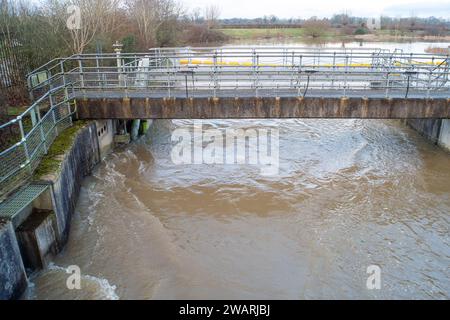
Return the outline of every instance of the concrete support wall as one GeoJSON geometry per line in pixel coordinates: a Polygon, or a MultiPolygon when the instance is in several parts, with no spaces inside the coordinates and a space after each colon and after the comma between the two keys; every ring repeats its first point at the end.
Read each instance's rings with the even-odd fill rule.
{"type": "Polygon", "coordinates": [[[27,286],[27,278],[21,256],[14,229],[11,223],[12,222],[0,220],[0,300],[13,299],[19,299],[27,286]]]}
{"type": "Polygon", "coordinates": [[[408,119],[406,122],[409,126],[434,143],[449,151],[450,151],[450,119],[408,119]]]}
{"type": "Polygon", "coordinates": [[[46,267],[58,250],[56,234],[56,220],[53,211],[47,210],[35,210],[28,218],[16,231],[16,235],[18,240],[19,246],[24,264],[27,269],[35,270],[39,270],[46,267]]]}
{"type": "Polygon", "coordinates": [[[95,121],[97,132],[98,142],[99,140],[100,155],[102,158],[105,156],[112,150],[115,130],[114,122],[115,121],[107,119],[109,120],[97,120],[95,121]]]}
{"type": "Polygon", "coordinates": [[[450,120],[448,119],[442,119],[440,134],[438,142],[438,144],[447,150],[449,150],[450,152],[450,120]]]}
{"type": "Polygon", "coordinates": [[[360,98],[336,98],[326,97],[322,98],[310,97],[258,97],[236,98],[225,97],[221,98],[127,98],[116,97],[107,99],[87,98],[77,100],[78,112],[79,119],[221,119],[230,118],[234,119],[269,118],[352,118],[387,119],[450,118],[450,99],[410,99],[360,98]]]}
{"type": "Polygon", "coordinates": [[[83,178],[90,174],[95,165],[101,161],[102,156],[112,149],[114,133],[113,120],[91,122],[79,130],[70,149],[66,151],[61,163],[60,169],[41,178],[51,184],[51,188],[44,192],[28,206],[23,211],[15,227],[11,221],[0,221],[0,299],[11,299],[20,298],[27,286],[27,279],[24,264],[25,260],[27,268],[38,269],[45,267],[54,254],[58,253],[65,245],[69,235],[71,219],[76,205],[83,178]]]}
{"type": "Polygon", "coordinates": [[[441,120],[439,119],[409,119],[408,121],[407,119],[407,124],[412,128],[419,132],[422,135],[434,143],[437,143],[439,139],[441,124],[441,120]]]}
{"type": "Polygon", "coordinates": [[[79,192],[83,178],[90,174],[95,165],[101,161],[100,154],[99,142],[96,125],[92,122],[79,132],[70,151],[65,154],[60,173],[56,176],[52,176],[50,180],[52,184],[52,191],[54,202],[54,212],[56,213],[57,227],[58,225],[57,236],[58,242],[60,247],[64,246],[67,240],[69,234],[71,218],[77,201],[79,192]]]}

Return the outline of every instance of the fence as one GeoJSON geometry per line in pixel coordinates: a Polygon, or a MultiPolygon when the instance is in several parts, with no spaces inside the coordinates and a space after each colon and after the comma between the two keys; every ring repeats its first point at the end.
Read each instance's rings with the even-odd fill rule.
{"type": "Polygon", "coordinates": [[[387,97],[396,97],[416,94],[420,97],[430,97],[434,94],[445,94],[449,88],[449,56],[434,54],[412,54],[399,51],[390,52],[386,50],[364,49],[337,49],[333,48],[315,49],[288,47],[284,48],[262,47],[253,48],[247,47],[224,48],[160,48],[151,50],[147,53],[138,53],[90,55],[79,55],[53,61],[31,75],[30,82],[34,93],[44,92],[52,87],[71,83],[77,94],[102,91],[121,91],[125,92],[142,91],[150,95],[170,97],[188,95],[192,97],[198,96],[243,95],[304,95],[308,92],[318,91],[322,94],[330,94],[344,96],[351,94],[361,96],[375,94],[387,97]],[[46,81],[38,80],[39,76],[46,81]]]}
{"type": "Polygon", "coordinates": [[[47,153],[48,149],[58,134],[63,130],[72,124],[72,115],[75,111],[75,105],[68,98],[68,91],[70,87],[61,87],[52,89],[37,100],[22,114],[13,120],[0,126],[0,134],[7,132],[18,133],[12,135],[8,145],[3,146],[5,149],[0,152],[0,199],[30,178],[37,167],[43,155],[47,153]]]}
{"type": "Polygon", "coordinates": [[[0,93],[3,103],[8,103],[13,99],[20,99],[20,97],[26,97],[26,84],[25,80],[27,72],[28,72],[27,67],[29,65],[28,60],[23,51],[21,43],[11,34],[0,33],[0,93]]]}

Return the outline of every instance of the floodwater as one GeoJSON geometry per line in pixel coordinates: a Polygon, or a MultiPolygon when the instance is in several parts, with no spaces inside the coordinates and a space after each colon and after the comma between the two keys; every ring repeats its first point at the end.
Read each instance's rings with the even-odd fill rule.
{"type": "Polygon", "coordinates": [[[137,142],[108,156],[83,183],[67,246],[50,267],[32,276],[26,298],[34,299],[229,299],[258,299],[367,298],[450,299],[450,155],[427,141],[399,121],[366,120],[293,119],[289,120],[211,120],[202,122],[205,127],[220,130],[231,128],[253,129],[270,128],[279,131],[278,174],[265,176],[257,166],[249,164],[175,164],[171,155],[174,144],[170,138],[175,129],[193,127],[190,120],[156,120],[149,133],[137,142]],[[81,271],[81,290],[69,290],[66,285],[68,266],[77,265],[81,271]],[[380,267],[381,288],[369,290],[367,286],[367,268],[373,265],[380,267]]]}

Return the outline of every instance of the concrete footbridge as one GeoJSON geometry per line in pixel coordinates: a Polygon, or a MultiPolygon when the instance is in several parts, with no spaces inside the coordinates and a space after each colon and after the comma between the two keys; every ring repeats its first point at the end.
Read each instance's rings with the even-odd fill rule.
{"type": "Polygon", "coordinates": [[[449,57],[444,55],[406,53],[399,50],[392,51],[377,49],[356,48],[350,49],[338,48],[254,47],[219,48],[157,48],[145,53],[121,53],[118,48],[114,54],[93,55],[89,54],[54,60],[32,73],[29,78],[31,91],[35,96],[60,87],[67,91],[68,97],[76,101],[79,117],[93,119],[170,118],[365,118],[448,118],[449,76],[449,57]]]}

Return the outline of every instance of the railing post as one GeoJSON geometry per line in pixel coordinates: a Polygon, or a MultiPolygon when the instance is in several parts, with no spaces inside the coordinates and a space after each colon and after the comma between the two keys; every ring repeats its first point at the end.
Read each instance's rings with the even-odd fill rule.
{"type": "Polygon", "coordinates": [[[292,52],[291,65],[291,73],[290,86],[292,90],[294,80],[295,64],[295,51],[292,52]]]}
{"type": "Polygon", "coordinates": [[[41,137],[41,142],[43,143],[44,149],[44,151],[45,155],[48,151],[48,147],[46,141],[46,137],[44,133],[39,110],[39,106],[37,105],[32,109],[36,109],[38,110],[34,110],[37,114],[38,119],[38,123],[41,137]]]}
{"type": "Polygon", "coordinates": [[[53,124],[53,126],[55,130],[56,136],[58,135],[58,129],[57,122],[58,122],[56,118],[55,112],[53,104],[53,101],[52,94],[49,94],[49,98],[50,108],[49,112],[53,113],[52,114],[53,124]]]}
{"type": "Polygon", "coordinates": [[[217,50],[215,50],[213,57],[213,73],[214,89],[213,94],[214,98],[216,97],[217,93],[218,86],[217,75],[217,50]]]}
{"type": "Polygon", "coordinates": [[[389,97],[390,81],[389,77],[390,73],[389,71],[390,70],[386,71],[386,83],[385,94],[385,98],[388,98],[389,97]]]}
{"type": "Polygon", "coordinates": [[[96,53],[96,62],[97,78],[98,84],[101,88],[103,87],[101,79],[100,68],[98,55],[96,53]]]}
{"type": "Polygon", "coordinates": [[[427,96],[425,97],[429,98],[430,97],[431,83],[433,70],[431,68],[430,70],[428,79],[427,90],[427,96]]]}
{"type": "Polygon", "coordinates": [[[79,56],[78,61],[78,62],[80,73],[80,81],[82,89],[84,90],[85,85],[84,84],[83,66],[81,58],[79,56]]]}
{"type": "Polygon", "coordinates": [[[25,137],[25,134],[23,126],[22,117],[20,117],[19,122],[19,127],[22,139],[22,143],[24,147],[24,149],[26,160],[26,164],[28,167],[29,172],[30,170],[30,174],[32,174],[32,169],[30,165],[31,160],[27,144],[27,141],[25,137]]]}
{"type": "Polygon", "coordinates": [[[168,97],[170,98],[171,96],[171,72],[169,68],[169,61],[167,58],[166,62],[166,66],[167,80],[168,97]]]}
{"type": "Polygon", "coordinates": [[[334,50],[333,54],[333,58],[332,73],[332,77],[331,88],[334,89],[334,82],[336,66],[336,53],[334,50]]]}
{"type": "Polygon", "coordinates": [[[252,49],[252,70],[253,86],[255,90],[255,96],[257,96],[256,81],[256,63],[257,65],[256,58],[256,53],[255,49],[252,49]]]}
{"type": "Polygon", "coordinates": [[[113,44],[114,53],[115,51],[116,55],[117,72],[118,76],[118,86],[120,89],[120,87],[123,82],[122,68],[122,64],[121,53],[123,45],[117,41],[113,44]]]}
{"type": "Polygon", "coordinates": [[[256,71],[255,88],[255,96],[258,97],[259,81],[259,54],[257,54],[256,57],[256,71]]]}
{"type": "Polygon", "coordinates": [[[60,69],[62,77],[63,86],[65,87],[66,85],[66,81],[64,68],[64,64],[62,60],[60,62],[60,69]]]}
{"type": "Polygon", "coordinates": [[[344,97],[346,97],[347,84],[347,80],[348,66],[349,57],[350,56],[346,55],[345,60],[344,77],[344,97]]]}
{"type": "Polygon", "coordinates": [[[299,63],[297,77],[297,94],[299,98],[301,96],[300,83],[300,79],[302,63],[302,55],[300,55],[299,59],[299,63]]]}
{"type": "MultiPolygon", "coordinates": [[[[70,102],[68,90],[67,86],[65,86],[64,89],[64,96],[67,108],[68,115],[70,115],[72,114],[70,102]]],[[[72,125],[72,118],[71,116],[69,117],[70,121],[70,125],[72,125]]]]}

